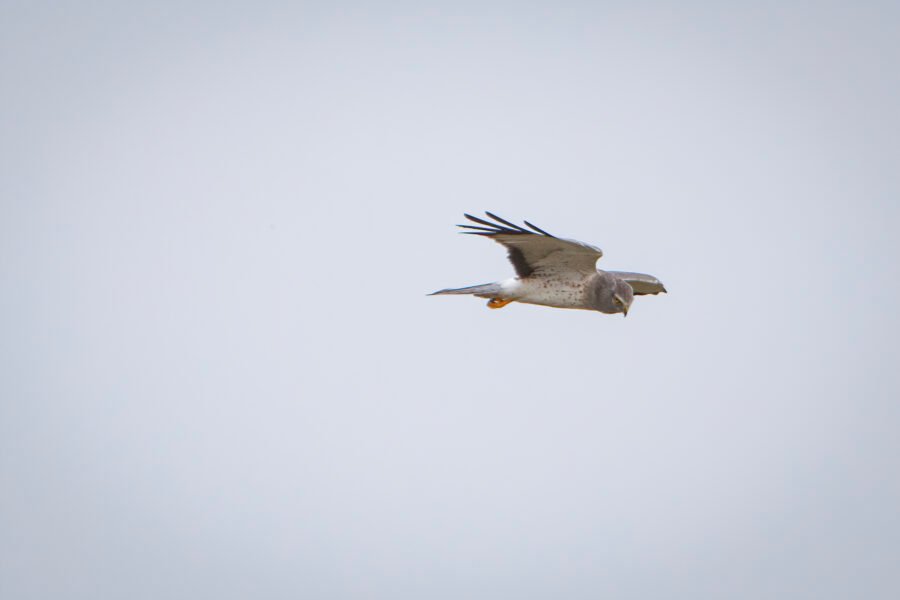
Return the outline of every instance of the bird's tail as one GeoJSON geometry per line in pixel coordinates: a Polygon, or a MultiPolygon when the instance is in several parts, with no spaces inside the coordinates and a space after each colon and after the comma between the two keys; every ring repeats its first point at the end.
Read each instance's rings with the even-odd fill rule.
{"type": "Polygon", "coordinates": [[[434,292],[428,295],[474,295],[480,297],[493,298],[501,293],[503,287],[498,283],[491,283],[454,289],[445,289],[434,292]]]}

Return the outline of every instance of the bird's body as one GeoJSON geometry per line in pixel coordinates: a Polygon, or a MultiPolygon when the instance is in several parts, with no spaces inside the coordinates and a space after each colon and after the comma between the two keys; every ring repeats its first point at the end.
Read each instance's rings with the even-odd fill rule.
{"type": "Polygon", "coordinates": [[[553,275],[540,275],[522,280],[514,277],[509,285],[512,293],[510,297],[515,298],[517,302],[560,308],[578,308],[584,305],[587,300],[588,287],[584,279],[562,273],[553,275]]]}
{"type": "Polygon", "coordinates": [[[499,282],[502,291],[497,297],[503,299],[513,299],[517,302],[559,308],[583,308],[589,300],[590,285],[596,283],[588,278],[564,273],[539,275],[521,279],[516,277],[499,282]]]}
{"type": "Polygon", "coordinates": [[[466,294],[489,299],[488,307],[501,308],[511,302],[515,302],[561,308],[596,310],[605,313],[627,313],[635,295],[654,294],[666,291],[661,282],[653,276],[638,273],[607,271],[596,269],[596,262],[603,255],[600,249],[580,242],[558,238],[526,222],[529,230],[513,224],[490,213],[486,213],[497,224],[469,215],[464,215],[479,226],[459,225],[464,228],[475,230],[464,232],[490,237],[509,249],[509,258],[516,270],[517,277],[497,282],[464,288],[440,290],[432,295],[453,294],[466,294]]]}

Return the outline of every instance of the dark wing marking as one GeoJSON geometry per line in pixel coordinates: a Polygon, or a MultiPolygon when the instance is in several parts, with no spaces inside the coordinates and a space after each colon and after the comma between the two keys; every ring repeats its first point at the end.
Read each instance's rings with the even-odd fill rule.
{"type": "Polygon", "coordinates": [[[532,229],[538,233],[551,237],[556,237],[542,229],[537,227],[526,220],[525,222],[524,220],[525,225],[532,229]]]}
{"type": "MultiPolygon", "coordinates": [[[[483,231],[485,232],[496,233],[496,230],[492,228],[462,224],[457,224],[458,227],[463,228],[483,231]]],[[[472,233],[470,232],[462,232],[465,233],[472,233]]]]}
{"type": "Polygon", "coordinates": [[[485,211],[485,214],[489,217],[513,229],[522,233],[532,233],[525,229],[520,226],[514,224],[491,213],[492,212],[485,211]]]}
{"type": "Polygon", "coordinates": [[[507,257],[513,266],[518,277],[523,278],[527,277],[534,273],[534,267],[529,264],[524,254],[520,249],[513,247],[508,247],[507,257]]]}

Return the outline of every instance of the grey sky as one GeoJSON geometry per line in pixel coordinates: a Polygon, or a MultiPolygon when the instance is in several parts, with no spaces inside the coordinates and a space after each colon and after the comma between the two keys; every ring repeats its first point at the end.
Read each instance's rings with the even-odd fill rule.
{"type": "Polygon", "coordinates": [[[897,598],[900,593],[900,425],[898,355],[900,140],[900,12],[895,4],[800,3],[384,4],[147,4],[10,2],[1,8],[0,214],[0,595],[4,598],[747,598],[897,598]],[[666,282],[668,296],[637,299],[628,318],[519,305],[491,312],[480,299],[424,297],[435,289],[494,281],[511,273],[499,245],[453,233],[462,213],[486,210],[601,246],[607,268],[651,272],[666,282]]]}

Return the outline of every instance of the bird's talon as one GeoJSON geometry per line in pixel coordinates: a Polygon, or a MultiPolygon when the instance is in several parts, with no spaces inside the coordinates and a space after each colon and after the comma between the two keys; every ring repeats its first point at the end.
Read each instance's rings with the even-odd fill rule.
{"type": "Polygon", "coordinates": [[[492,309],[498,309],[503,307],[512,302],[514,300],[508,299],[502,299],[494,298],[489,300],[487,306],[492,309]]]}

